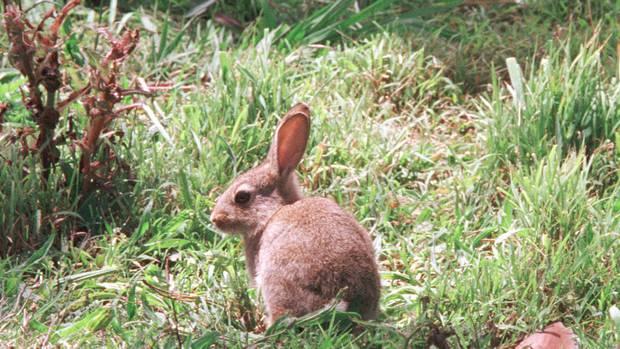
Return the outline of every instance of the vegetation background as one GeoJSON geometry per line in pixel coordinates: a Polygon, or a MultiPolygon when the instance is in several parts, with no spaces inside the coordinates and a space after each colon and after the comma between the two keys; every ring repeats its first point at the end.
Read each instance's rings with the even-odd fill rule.
{"type": "MultiPolygon", "coordinates": [[[[36,152],[24,152],[24,143],[33,144],[35,124],[23,104],[19,88],[27,82],[10,63],[7,31],[0,31],[0,102],[6,103],[0,134],[0,225],[5,255],[0,261],[0,347],[180,347],[184,348],[239,347],[329,348],[334,347],[509,348],[526,334],[559,320],[573,330],[584,348],[614,348],[620,344],[620,187],[618,176],[620,129],[620,0],[433,1],[302,0],[284,1],[90,0],[73,10],[59,31],[61,72],[71,86],[83,85],[82,66],[95,66],[108,49],[97,27],[119,36],[129,28],[140,30],[141,40],[121,70],[120,86],[150,91],[146,96],[123,97],[121,105],[139,104],[137,108],[115,119],[101,141],[124,166],[103,185],[85,193],[75,185],[81,177],[75,143],[60,145],[61,157],[43,182],[36,152]],[[308,195],[329,196],[358,218],[374,237],[383,283],[380,320],[364,324],[353,315],[329,310],[276,326],[265,333],[258,294],[248,284],[240,239],[215,232],[208,218],[214,200],[234,176],[259,161],[267,150],[275,124],[290,106],[302,100],[313,110],[311,143],[299,172],[308,195]],[[349,318],[364,327],[360,333],[341,329],[336,319],[349,318]]],[[[58,132],[82,132],[89,119],[80,100],[62,112],[58,132]]],[[[49,1],[36,5],[23,1],[33,24],[61,1],[49,1]]]]}

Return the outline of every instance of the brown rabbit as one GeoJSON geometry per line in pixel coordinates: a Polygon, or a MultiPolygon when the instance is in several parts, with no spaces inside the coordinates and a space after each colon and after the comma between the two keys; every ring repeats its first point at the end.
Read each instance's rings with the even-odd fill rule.
{"type": "Polygon", "coordinates": [[[333,201],[320,197],[303,198],[295,170],[305,151],[310,129],[310,112],[306,104],[296,104],[279,123],[267,158],[258,166],[239,176],[218,199],[211,215],[211,220],[217,228],[225,232],[242,234],[244,241],[247,266],[252,282],[257,285],[265,302],[268,327],[283,315],[298,317],[326,306],[342,291],[342,301],[338,306],[360,313],[364,319],[376,318],[380,289],[380,281],[370,236],[350,214],[346,213],[333,201]]]}

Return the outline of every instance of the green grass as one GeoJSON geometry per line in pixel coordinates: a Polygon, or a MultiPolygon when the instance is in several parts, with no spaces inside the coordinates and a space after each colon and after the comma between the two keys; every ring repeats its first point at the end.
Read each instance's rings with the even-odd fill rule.
{"type": "Polygon", "coordinates": [[[533,162],[547,155],[553,144],[557,144],[564,154],[571,149],[584,148],[588,153],[592,153],[600,146],[606,146],[606,140],[615,139],[620,123],[620,116],[618,112],[619,94],[615,77],[605,77],[601,54],[604,44],[600,44],[596,36],[581,47],[573,58],[568,47],[561,48],[539,62],[537,68],[533,69],[528,80],[524,83],[518,66],[513,67],[514,73],[510,75],[513,99],[505,102],[496,82],[491,99],[483,101],[488,114],[493,120],[489,142],[490,151],[509,161],[533,162]]]}
{"type": "MultiPolygon", "coordinates": [[[[173,83],[174,88],[146,101],[147,108],[117,120],[115,127],[125,132],[124,143],[114,145],[120,157],[131,166],[132,183],[118,177],[116,192],[98,192],[80,208],[71,188],[59,187],[60,172],[43,188],[35,173],[23,175],[24,164],[32,168],[33,158],[20,159],[18,145],[6,145],[6,137],[28,120],[19,106],[18,79],[0,77],[0,97],[13,105],[0,136],[0,231],[39,237],[36,251],[0,260],[0,344],[10,347],[233,347],[329,348],[334,347],[428,347],[431,334],[443,333],[451,347],[508,348],[524,335],[559,320],[574,330],[584,348],[614,348],[620,341],[620,328],[609,315],[611,306],[620,306],[620,186],[617,179],[617,75],[608,63],[616,59],[605,34],[596,38],[601,46],[585,42],[592,35],[572,22],[563,24],[575,33],[559,38],[553,36],[546,21],[564,16],[565,8],[534,3],[530,9],[467,7],[450,19],[460,34],[446,40],[436,23],[443,15],[428,19],[434,32],[392,28],[322,46],[299,44],[283,51],[276,30],[261,36],[257,44],[250,32],[235,35],[205,20],[188,20],[136,8],[126,25],[141,28],[140,15],[148,15],[152,23],[127,70],[126,84],[135,77],[173,83]],[[214,200],[235,175],[257,163],[267,151],[275,124],[291,105],[302,100],[312,108],[312,130],[308,151],[298,172],[308,195],[332,196],[367,228],[375,241],[382,277],[381,315],[377,322],[363,323],[351,315],[327,310],[263,332],[261,298],[248,282],[240,239],[215,232],[208,218],[214,200]],[[504,62],[513,55],[522,68],[523,91],[515,92],[504,62]],[[342,329],[336,319],[351,318],[364,326],[360,334],[342,329]],[[545,43],[525,53],[516,49],[528,42],[545,43]],[[436,47],[443,40],[452,46],[439,55],[436,47]],[[521,19],[535,26],[521,32],[521,19]],[[518,21],[504,22],[506,10],[518,21]],[[452,50],[461,47],[473,56],[452,50]],[[49,239],[40,232],[53,232],[49,239]]],[[[92,45],[94,33],[86,30],[79,39],[92,45]]],[[[11,72],[3,48],[0,68],[11,72]]],[[[78,161],[67,154],[61,161],[68,166],[78,161]]],[[[77,27],[88,17],[76,15],[72,26],[77,27]]],[[[0,33],[0,47],[6,47],[6,37],[0,33]]]]}

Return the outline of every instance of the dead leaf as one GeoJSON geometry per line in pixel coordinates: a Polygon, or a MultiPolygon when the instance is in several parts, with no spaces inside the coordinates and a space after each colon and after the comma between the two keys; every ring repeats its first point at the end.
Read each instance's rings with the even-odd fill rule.
{"type": "Polygon", "coordinates": [[[541,332],[533,334],[525,338],[522,342],[517,345],[515,349],[578,349],[578,345],[575,339],[574,333],[560,322],[556,322],[548,326],[541,332]]]}

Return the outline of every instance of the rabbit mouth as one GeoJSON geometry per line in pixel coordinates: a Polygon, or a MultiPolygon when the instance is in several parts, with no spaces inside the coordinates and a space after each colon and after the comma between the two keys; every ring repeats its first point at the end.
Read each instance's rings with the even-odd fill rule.
{"type": "Polygon", "coordinates": [[[246,230],[244,225],[240,222],[233,220],[225,214],[211,214],[211,220],[212,224],[219,230],[225,233],[232,234],[242,234],[246,230]]]}
{"type": "Polygon", "coordinates": [[[219,214],[213,213],[212,212],[210,219],[211,221],[217,228],[222,230],[226,228],[231,222],[229,218],[226,214],[218,213],[219,214]]]}

